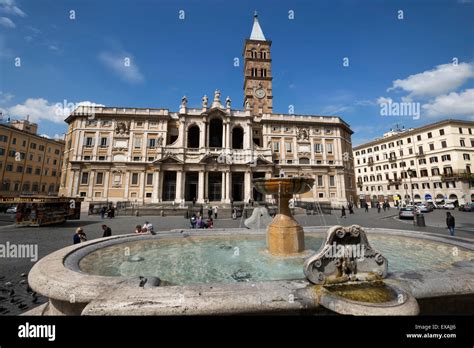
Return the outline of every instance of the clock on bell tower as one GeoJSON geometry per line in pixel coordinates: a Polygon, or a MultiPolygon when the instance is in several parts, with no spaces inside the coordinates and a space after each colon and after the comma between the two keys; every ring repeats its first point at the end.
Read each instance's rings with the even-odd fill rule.
{"type": "Polygon", "coordinates": [[[246,40],[243,54],[244,58],[244,108],[250,107],[254,115],[266,113],[272,113],[272,85],[270,46],[272,42],[266,39],[260,26],[257,13],[255,11],[253,27],[250,38],[246,40]]]}

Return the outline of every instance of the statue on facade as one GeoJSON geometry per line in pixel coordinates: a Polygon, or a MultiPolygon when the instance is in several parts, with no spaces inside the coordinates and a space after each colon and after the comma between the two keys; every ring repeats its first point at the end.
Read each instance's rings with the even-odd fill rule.
{"type": "Polygon", "coordinates": [[[231,107],[231,100],[229,96],[226,98],[226,108],[230,109],[231,107]]]}
{"type": "Polygon", "coordinates": [[[220,99],[221,93],[220,91],[216,89],[214,95],[214,102],[216,102],[220,103],[220,99]]]}
{"type": "Polygon", "coordinates": [[[129,123],[123,122],[118,122],[116,126],[115,131],[117,134],[122,135],[128,134],[129,128],[130,127],[129,123]]]}
{"type": "Polygon", "coordinates": [[[202,99],[202,106],[203,108],[207,108],[208,104],[208,99],[207,95],[204,95],[202,99]]]}
{"type": "Polygon", "coordinates": [[[309,140],[309,137],[308,130],[304,128],[298,128],[297,136],[299,140],[309,140]]]}
{"type": "Polygon", "coordinates": [[[183,96],[181,102],[181,107],[185,107],[184,108],[188,105],[187,104],[188,101],[186,96],[183,96]]]}
{"type": "Polygon", "coordinates": [[[249,100],[248,99],[245,103],[245,109],[247,110],[251,110],[251,105],[249,100]]]}

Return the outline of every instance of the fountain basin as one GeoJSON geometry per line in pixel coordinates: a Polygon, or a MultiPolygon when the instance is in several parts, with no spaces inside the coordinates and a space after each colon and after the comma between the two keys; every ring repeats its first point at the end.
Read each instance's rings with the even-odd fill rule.
{"type": "Polygon", "coordinates": [[[253,183],[255,188],[260,192],[269,195],[285,195],[302,194],[308,192],[312,187],[314,183],[314,178],[296,177],[284,178],[263,178],[253,179],[253,183]]]}
{"type": "MultiPolygon", "coordinates": [[[[294,266],[300,275],[284,271],[288,277],[277,274],[269,278],[263,277],[239,281],[226,274],[221,279],[207,278],[206,274],[216,274],[212,261],[217,255],[211,247],[205,252],[202,244],[210,239],[228,243],[231,247],[239,246],[236,242],[252,239],[258,242],[253,249],[255,253],[246,254],[246,248],[251,249],[251,244],[240,245],[241,256],[253,260],[262,258],[265,241],[263,232],[244,229],[216,230],[210,231],[186,230],[187,238],[177,230],[155,236],[125,235],[99,239],[61,249],[38,261],[29,273],[29,284],[34,290],[50,298],[49,304],[27,314],[94,315],[178,315],[201,314],[268,314],[283,313],[290,314],[308,312],[312,314],[323,314],[328,313],[319,303],[312,284],[305,279],[301,265],[304,259],[294,266]],[[107,275],[111,265],[104,265],[103,272],[81,269],[80,265],[89,254],[117,246],[122,255],[128,250],[135,257],[133,248],[126,249],[126,243],[150,243],[163,244],[163,248],[155,249],[156,273],[149,273],[145,270],[125,275],[107,275]],[[180,267],[197,276],[186,281],[167,279],[161,275],[171,268],[162,262],[170,256],[163,252],[169,248],[170,241],[187,246],[181,255],[181,262],[174,264],[174,268],[180,267]],[[142,288],[140,275],[146,277],[157,276],[174,285],[156,287],[145,284],[142,288]],[[202,275],[200,269],[208,269],[202,275]]],[[[366,229],[372,243],[391,260],[387,281],[394,279],[415,296],[420,304],[421,313],[436,313],[439,303],[443,303],[445,298],[459,302],[459,310],[470,314],[466,301],[472,301],[474,290],[474,241],[429,234],[385,229],[366,229]],[[420,252],[422,245],[427,245],[426,249],[420,252]],[[402,264],[410,265],[403,269],[402,264]]],[[[316,250],[323,239],[327,228],[305,228],[310,248],[316,250]]],[[[287,258],[276,260],[272,268],[280,262],[288,262],[287,258]]],[[[228,263],[221,265],[223,269],[230,267],[228,263]]],[[[221,263],[227,258],[219,258],[217,263],[221,263]]],[[[148,261],[146,254],[144,260],[135,264],[148,261]]],[[[232,256],[235,249],[228,249],[232,256]]]]}

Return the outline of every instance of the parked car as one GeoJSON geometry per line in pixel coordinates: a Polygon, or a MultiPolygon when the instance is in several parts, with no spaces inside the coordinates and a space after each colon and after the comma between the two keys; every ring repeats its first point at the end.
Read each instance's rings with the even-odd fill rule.
{"type": "Polygon", "coordinates": [[[445,203],[443,206],[443,209],[454,210],[455,208],[455,207],[454,203],[450,202],[447,202],[449,203],[445,203]]]}
{"type": "Polygon", "coordinates": [[[425,205],[430,206],[434,209],[438,209],[438,205],[435,202],[431,201],[427,201],[426,200],[425,205]]]}
{"type": "Polygon", "coordinates": [[[421,213],[432,212],[433,210],[433,206],[428,204],[422,204],[418,206],[418,208],[421,213]]]}
{"type": "Polygon", "coordinates": [[[404,207],[399,210],[399,219],[414,219],[415,213],[415,208],[411,206],[407,207],[404,207]]]}
{"type": "Polygon", "coordinates": [[[474,202],[470,202],[472,203],[467,203],[460,206],[459,209],[460,211],[469,212],[474,212],[474,202]]]}
{"type": "Polygon", "coordinates": [[[15,206],[13,206],[9,208],[6,211],[6,213],[11,214],[16,214],[17,210],[17,207],[15,206]]]}

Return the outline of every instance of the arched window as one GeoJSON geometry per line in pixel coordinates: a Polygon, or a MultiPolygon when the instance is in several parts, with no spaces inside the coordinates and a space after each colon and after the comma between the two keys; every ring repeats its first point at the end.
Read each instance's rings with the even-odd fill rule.
{"type": "Polygon", "coordinates": [[[262,68],[261,71],[261,77],[266,77],[267,76],[267,72],[266,69],[262,68]]]}
{"type": "Polygon", "coordinates": [[[235,149],[243,149],[243,130],[241,127],[237,126],[232,129],[232,148],[235,149]]]}
{"type": "Polygon", "coordinates": [[[223,124],[222,120],[218,118],[215,118],[210,121],[209,128],[209,147],[211,147],[222,148],[223,132],[223,124]]]}
{"type": "Polygon", "coordinates": [[[188,128],[187,147],[190,148],[199,148],[200,132],[200,130],[198,126],[197,125],[193,125],[188,128]]]}
{"type": "Polygon", "coordinates": [[[266,59],[267,57],[267,52],[266,51],[262,51],[261,53],[261,57],[262,59],[266,59]]]}
{"type": "Polygon", "coordinates": [[[257,54],[256,50],[252,50],[251,53],[251,58],[257,58],[257,54]]]}
{"type": "Polygon", "coordinates": [[[309,158],[303,157],[299,159],[299,164],[310,164],[310,162],[309,158]]]}
{"type": "Polygon", "coordinates": [[[2,184],[2,191],[9,191],[10,189],[10,182],[7,178],[7,180],[4,180],[2,184]]]}

